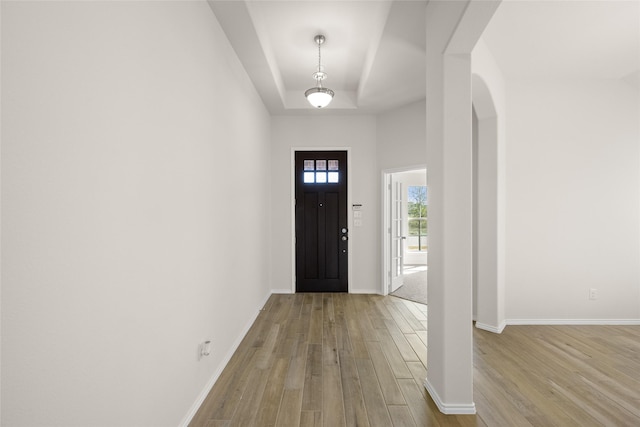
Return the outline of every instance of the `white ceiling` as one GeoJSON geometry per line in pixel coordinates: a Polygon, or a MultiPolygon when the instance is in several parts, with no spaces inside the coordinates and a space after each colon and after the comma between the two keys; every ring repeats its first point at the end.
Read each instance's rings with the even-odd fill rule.
{"type": "MultiPolygon", "coordinates": [[[[425,20],[426,0],[288,0],[241,0],[229,1],[209,0],[211,7],[271,114],[303,114],[363,112],[381,112],[423,99],[425,91],[425,20]],[[327,108],[319,111],[309,105],[303,95],[304,90],[316,85],[312,75],[317,65],[317,46],[313,40],[315,34],[325,34],[326,42],[322,47],[322,63],[328,76],[323,84],[336,92],[334,100],[327,108]]],[[[640,74],[640,0],[610,0],[588,1],[573,0],[529,1],[507,0],[502,3],[484,34],[485,41],[505,75],[536,76],[570,76],[590,78],[632,78],[640,74]]]]}

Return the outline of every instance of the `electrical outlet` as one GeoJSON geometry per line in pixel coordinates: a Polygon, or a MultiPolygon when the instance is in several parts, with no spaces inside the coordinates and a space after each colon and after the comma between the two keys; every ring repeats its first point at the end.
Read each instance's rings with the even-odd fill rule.
{"type": "Polygon", "coordinates": [[[598,290],[594,288],[591,288],[589,291],[589,299],[592,300],[596,300],[598,297],[598,290]]]}
{"type": "Polygon", "coordinates": [[[205,356],[209,356],[211,352],[211,341],[208,340],[203,342],[199,345],[199,359],[200,359],[205,356]]]}

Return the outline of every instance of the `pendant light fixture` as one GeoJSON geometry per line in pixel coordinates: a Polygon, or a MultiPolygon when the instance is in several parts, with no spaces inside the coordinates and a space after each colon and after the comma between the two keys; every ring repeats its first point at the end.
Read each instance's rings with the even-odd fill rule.
{"type": "Polygon", "coordinates": [[[322,87],[322,82],[327,76],[321,64],[321,46],[325,41],[324,35],[315,35],[314,40],[318,46],[318,64],[317,71],[312,75],[316,81],[316,86],[305,91],[305,96],[311,105],[317,108],[322,108],[327,106],[331,102],[334,95],[334,91],[328,88],[322,87]]]}

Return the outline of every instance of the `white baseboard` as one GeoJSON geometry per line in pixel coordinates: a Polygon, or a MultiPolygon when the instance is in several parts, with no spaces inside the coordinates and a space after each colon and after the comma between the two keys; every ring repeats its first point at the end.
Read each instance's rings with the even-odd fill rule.
{"type": "Polygon", "coordinates": [[[179,425],[179,427],[187,427],[193,418],[218,379],[224,369],[239,346],[258,316],[260,312],[266,304],[272,293],[269,293],[259,306],[255,313],[255,314],[245,326],[237,338],[216,370],[201,392],[192,406],[182,421],[179,425]]]}
{"type": "Polygon", "coordinates": [[[632,325],[640,325],[640,319],[508,319],[506,321],[506,325],[632,325]]]}
{"type": "Polygon", "coordinates": [[[371,289],[351,289],[350,288],[349,293],[354,294],[365,294],[382,295],[380,289],[373,288],[371,289]]]}
{"type": "MultiPolygon", "coordinates": [[[[354,294],[365,294],[382,295],[380,291],[380,289],[352,289],[348,292],[354,294]]],[[[272,294],[293,294],[296,292],[291,289],[273,289],[271,290],[272,294]]]]}
{"type": "Polygon", "coordinates": [[[504,321],[496,327],[496,326],[486,324],[479,322],[476,321],[475,326],[476,328],[484,330],[495,333],[500,334],[502,333],[507,324],[506,321],[504,321]]]}
{"type": "Polygon", "coordinates": [[[476,410],[475,403],[463,404],[448,404],[443,402],[438,394],[426,378],[424,385],[427,391],[440,411],[441,412],[446,415],[471,415],[476,414],[476,410]]]}

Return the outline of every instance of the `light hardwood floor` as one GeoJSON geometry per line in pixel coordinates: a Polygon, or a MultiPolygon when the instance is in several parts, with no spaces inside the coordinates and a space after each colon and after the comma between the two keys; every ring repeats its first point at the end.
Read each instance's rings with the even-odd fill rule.
{"type": "Polygon", "coordinates": [[[640,426],[640,327],[508,327],[502,335],[474,329],[474,398],[479,413],[474,416],[445,416],[438,411],[422,385],[426,375],[427,341],[426,306],[393,297],[346,294],[297,294],[272,296],[190,424],[194,427],[265,426],[313,426],[317,427],[364,426],[374,427],[427,426],[640,426]]]}
{"type": "Polygon", "coordinates": [[[501,335],[479,330],[474,331],[474,398],[479,416],[489,426],[640,426],[640,326],[508,326],[501,335]]]}

